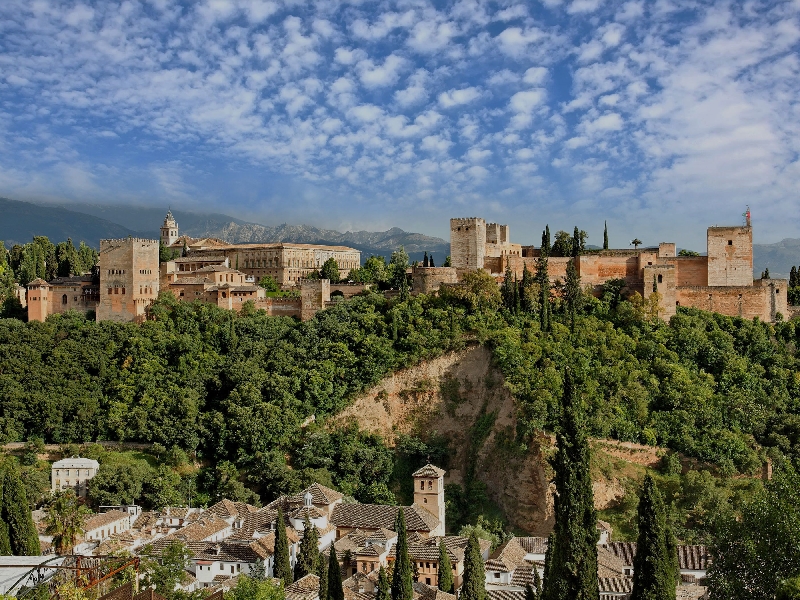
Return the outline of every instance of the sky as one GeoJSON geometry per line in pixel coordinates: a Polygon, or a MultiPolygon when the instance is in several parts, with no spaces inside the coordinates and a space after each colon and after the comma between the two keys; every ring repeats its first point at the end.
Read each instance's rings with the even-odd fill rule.
{"type": "Polygon", "coordinates": [[[668,241],[703,252],[707,225],[739,225],[747,205],[752,209],[755,241],[766,243],[800,235],[800,61],[800,2],[661,0],[398,1],[124,0],[1,0],[0,5],[0,195],[20,200],[141,204],[220,212],[268,224],[302,223],[344,230],[383,230],[393,226],[448,238],[450,217],[479,216],[510,225],[511,241],[538,244],[545,224],[554,231],[578,226],[590,233],[588,243],[602,244],[603,222],[607,220],[612,246],[626,247],[635,236],[647,244],[668,241]]]}

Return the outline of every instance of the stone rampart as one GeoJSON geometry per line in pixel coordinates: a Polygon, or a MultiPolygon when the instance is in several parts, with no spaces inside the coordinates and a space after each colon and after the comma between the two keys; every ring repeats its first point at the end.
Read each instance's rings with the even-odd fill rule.
{"type": "Polygon", "coordinates": [[[412,288],[414,293],[429,294],[438,290],[442,284],[449,283],[456,283],[458,279],[457,269],[453,267],[414,267],[412,270],[412,279],[413,283],[412,288]]]}

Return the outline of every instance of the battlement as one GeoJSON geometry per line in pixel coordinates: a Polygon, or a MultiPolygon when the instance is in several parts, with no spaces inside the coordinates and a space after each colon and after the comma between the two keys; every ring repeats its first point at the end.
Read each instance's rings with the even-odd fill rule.
{"type": "Polygon", "coordinates": [[[159,245],[159,241],[157,240],[143,238],[139,238],[127,237],[129,238],[109,239],[101,239],[100,242],[101,252],[104,246],[109,247],[107,246],[118,247],[130,243],[138,243],[159,245]]]}
{"type": "Polygon", "coordinates": [[[475,217],[467,217],[465,218],[451,218],[450,220],[451,228],[461,226],[474,225],[481,224],[485,225],[485,221],[483,218],[475,217]]]}

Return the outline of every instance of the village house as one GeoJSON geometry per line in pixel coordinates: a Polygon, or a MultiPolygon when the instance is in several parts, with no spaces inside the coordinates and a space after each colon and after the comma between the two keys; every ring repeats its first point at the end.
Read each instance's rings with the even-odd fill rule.
{"type": "Polygon", "coordinates": [[[54,492],[72,488],[79,497],[85,498],[87,494],[87,482],[96,475],[99,468],[99,463],[95,460],[74,456],[70,458],[65,458],[54,462],[51,467],[51,491],[54,492]]]}
{"type": "Polygon", "coordinates": [[[87,541],[103,541],[115,534],[125,532],[131,529],[131,524],[132,516],[126,512],[113,510],[103,513],[93,515],[87,519],[84,525],[84,539],[87,541]]]}

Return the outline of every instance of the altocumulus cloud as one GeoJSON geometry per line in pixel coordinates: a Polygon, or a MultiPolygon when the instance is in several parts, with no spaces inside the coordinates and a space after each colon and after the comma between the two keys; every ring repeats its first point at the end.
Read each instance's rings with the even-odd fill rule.
{"type": "Polygon", "coordinates": [[[776,235],[790,235],[800,187],[800,80],[798,2],[717,2],[572,0],[531,2],[469,0],[359,3],[240,0],[175,1],[171,0],[3,0],[0,9],[0,195],[135,199],[143,184],[156,199],[186,200],[206,193],[191,181],[215,182],[214,165],[248,165],[265,175],[288,179],[299,193],[294,205],[299,212],[306,208],[304,186],[347,200],[336,209],[344,214],[358,204],[415,214],[483,211],[501,219],[513,213],[527,226],[551,217],[567,226],[579,218],[614,219],[649,234],[648,216],[658,210],[662,227],[688,216],[703,222],[735,218],[747,202],[776,235]]]}

